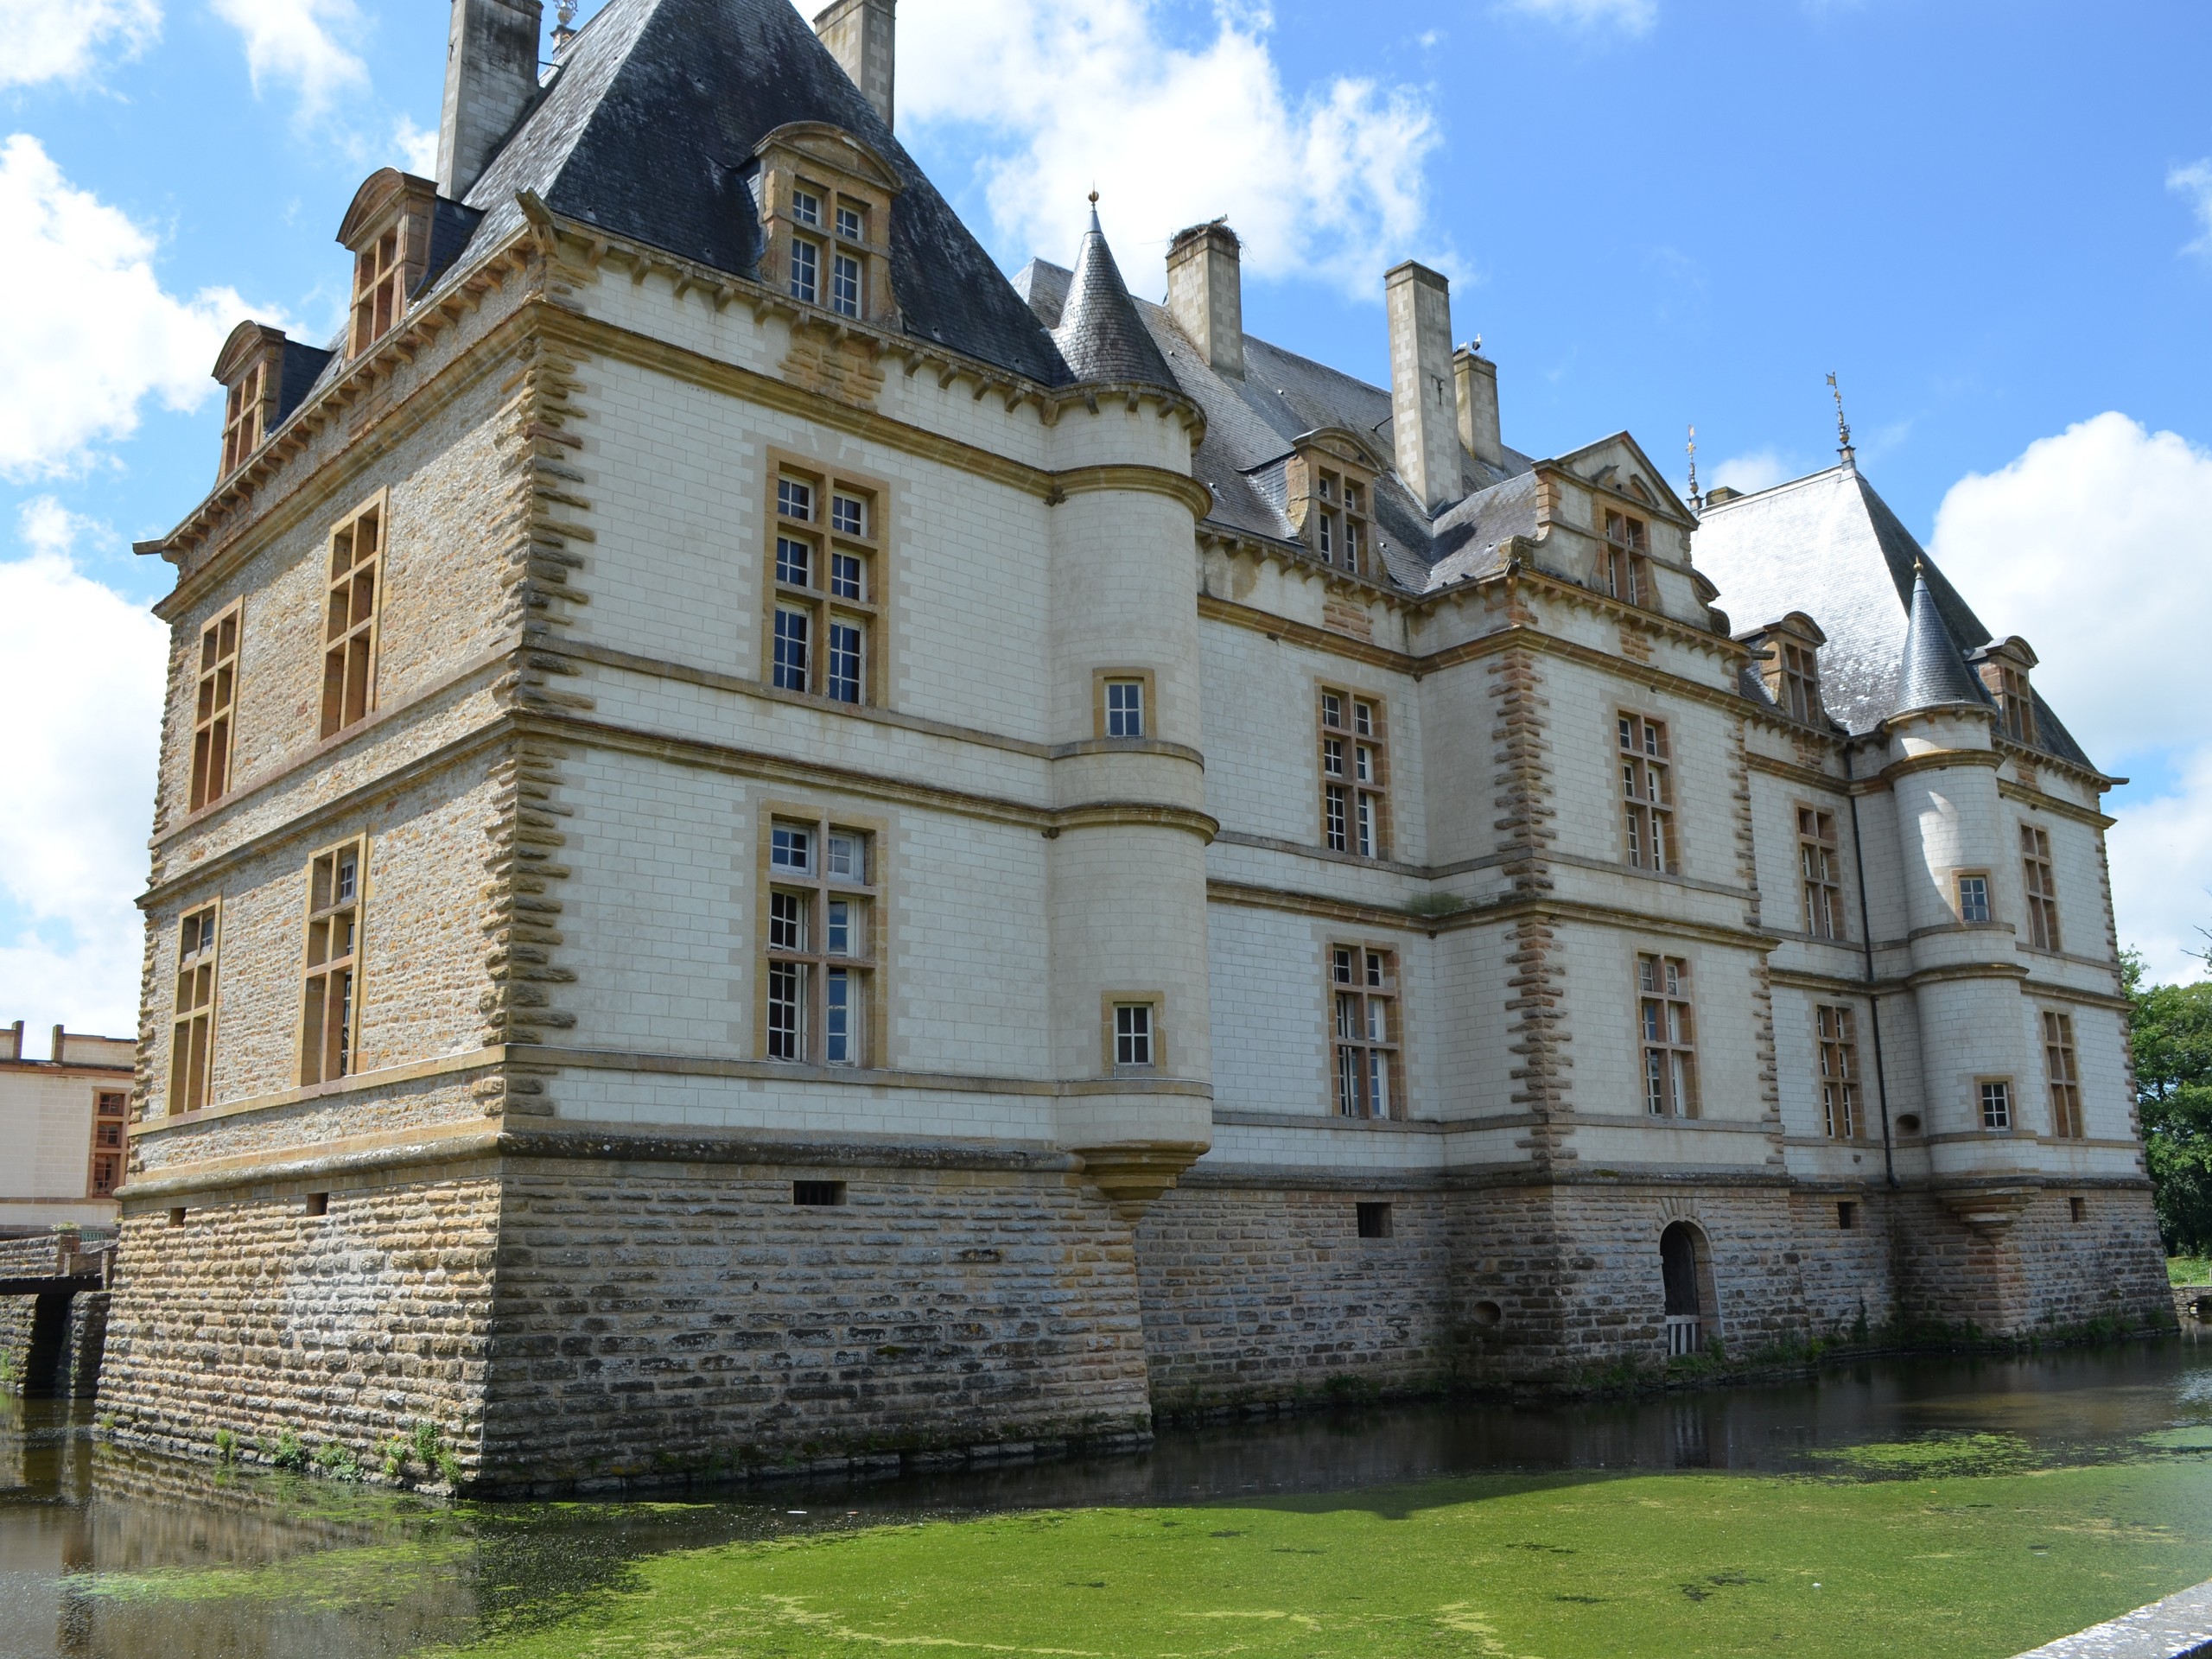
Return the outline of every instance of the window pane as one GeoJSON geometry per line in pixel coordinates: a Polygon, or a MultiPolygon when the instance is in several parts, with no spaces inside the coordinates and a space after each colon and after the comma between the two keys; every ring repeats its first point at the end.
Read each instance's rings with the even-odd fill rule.
{"type": "Polygon", "coordinates": [[[860,314],[861,284],[861,265],[858,260],[841,253],[833,257],[831,308],[842,315],[857,318],[860,314]]]}
{"type": "Polygon", "coordinates": [[[778,485],[778,502],[779,512],[792,518],[804,520],[812,517],[812,486],[804,481],[789,479],[779,479],[778,485]]]}
{"type": "Polygon", "coordinates": [[[777,824],[772,828],[772,867],[804,873],[811,870],[812,834],[804,828],[777,824]]]}
{"type": "Polygon", "coordinates": [[[855,1064],[857,1058],[853,1038],[852,976],[843,969],[830,969],[825,977],[824,1014],[824,1058],[830,1065],[855,1064]]]}
{"type": "Polygon", "coordinates": [[[828,842],[828,873],[834,879],[863,885],[867,880],[865,837],[850,833],[831,831],[828,842]]]}
{"type": "Polygon", "coordinates": [[[861,700],[861,632],[856,626],[833,621],[829,627],[829,654],[826,690],[830,698],[855,704],[861,700]]]}
{"type": "Polygon", "coordinates": [[[837,598],[856,601],[865,600],[863,569],[863,562],[858,556],[834,552],[830,557],[830,591],[837,598]]]}
{"type": "Polygon", "coordinates": [[[841,493],[833,495],[831,517],[832,527],[841,533],[859,536],[866,534],[865,504],[858,498],[841,493]]]}
{"type": "Polygon", "coordinates": [[[810,191],[798,189],[793,192],[793,217],[801,223],[815,226],[820,224],[821,207],[819,198],[810,191]]]}
{"type": "Polygon", "coordinates": [[[804,692],[809,689],[809,645],[810,618],[805,613],[779,608],[775,616],[773,683],[776,688],[804,692]]]}
{"type": "Polygon", "coordinates": [[[792,245],[791,291],[793,296],[809,303],[816,302],[817,291],[818,254],[813,245],[803,240],[795,240],[792,245]]]}
{"type": "Polygon", "coordinates": [[[777,542],[776,578],[780,582],[803,587],[811,586],[810,546],[806,543],[791,537],[779,537],[777,542]]]}
{"type": "Polygon", "coordinates": [[[840,204],[836,212],[836,228],[838,235],[851,240],[861,240],[862,237],[862,219],[861,213],[855,208],[840,204]]]}
{"type": "Polygon", "coordinates": [[[853,906],[849,900],[832,899],[826,906],[825,953],[833,956],[852,956],[853,906]]]}
{"type": "Polygon", "coordinates": [[[806,950],[806,917],[810,905],[806,895],[778,891],[772,893],[769,942],[772,950],[798,952],[806,950]]]}
{"type": "Polygon", "coordinates": [[[803,1058],[804,984],[805,968],[801,964],[772,961],[769,969],[768,1019],[768,1052],[771,1058],[794,1060],[803,1058]]]}

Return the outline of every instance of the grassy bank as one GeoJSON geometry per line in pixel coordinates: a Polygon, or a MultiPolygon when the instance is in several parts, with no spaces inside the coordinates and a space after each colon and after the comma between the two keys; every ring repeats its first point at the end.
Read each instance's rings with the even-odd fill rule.
{"type": "Polygon", "coordinates": [[[644,1653],[663,1659],[880,1655],[888,1650],[1063,1655],[1416,1659],[1422,1656],[1832,1655],[1856,1659],[1872,1650],[1999,1659],[2212,1575],[2212,1467],[2186,1443],[2120,1465],[2037,1469],[2020,1442],[1980,1437],[1858,1449],[1831,1462],[1834,1478],[1700,1475],[1490,1477],[1280,1502],[1050,1512],[853,1530],[668,1554],[639,1560],[626,1583],[556,1623],[465,1649],[474,1659],[558,1659],[644,1653]]]}

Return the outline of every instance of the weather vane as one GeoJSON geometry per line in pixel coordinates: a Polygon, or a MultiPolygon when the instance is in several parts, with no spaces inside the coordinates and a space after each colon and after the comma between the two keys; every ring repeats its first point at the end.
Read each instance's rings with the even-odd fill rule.
{"type": "Polygon", "coordinates": [[[1851,431],[1847,421],[1837,375],[1832,371],[1826,377],[1836,405],[1839,437],[1839,453],[1844,462],[1855,464],[1855,453],[1852,442],[1851,431]]]}
{"type": "Polygon", "coordinates": [[[1695,430],[1694,423],[1688,426],[1687,448],[1688,458],[1688,501],[1694,511],[1702,512],[1703,502],[1697,480],[1695,430]]]}

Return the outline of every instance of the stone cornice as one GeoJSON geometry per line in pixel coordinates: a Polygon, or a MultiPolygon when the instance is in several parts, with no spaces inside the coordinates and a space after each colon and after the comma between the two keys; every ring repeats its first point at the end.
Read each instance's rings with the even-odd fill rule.
{"type": "Polygon", "coordinates": [[[1999,778],[1998,786],[2000,797],[2089,826],[2101,832],[2116,824],[2116,818],[2094,810],[2086,808],[2013,781],[1999,778]]]}
{"type": "Polygon", "coordinates": [[[1656,938],[1692,938],[1726,946],[1767,951],[1780,943],[1772,935],[1746,928],[1655,915],[1592,902],[1514,896],[1435,911],[1395,908],[1259,883],[1209,879],[1208,902],[1314,915],[1354,925],[1438,934],[1529,917],[1618,928],[1656,938]]]}

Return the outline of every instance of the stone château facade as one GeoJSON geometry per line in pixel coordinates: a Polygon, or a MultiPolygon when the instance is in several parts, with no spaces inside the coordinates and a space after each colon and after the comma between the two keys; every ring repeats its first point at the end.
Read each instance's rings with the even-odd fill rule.
{"type": "Polygon", "coordinates": [[[474,1487],[493,1491],[835,1456],[1141,1436],[1155,1411],[1342,1390],[1570,1379],[1722,1343],[1737,1353],[1861,1323],[2024,1333],[2171,1318],[2132,1108],[2094,767],[2031,688],[2033,652],[1989,636],[1853,466],[1696,510],[1624,433],[1543,460],[1503,442],[1494,365],[1452,342],[1444,279],[1407,264],[1386,284],[1393,385],[1376,388],[1243,333],[1234,232],[1194,226],[1170,251],[1164,307],[1132,299],[1094,219],[1074,263],[1002,276],[892,135],[892,0],[838,0],[810,34],[784,0],[612,0],[539,76],[537,0],[456,0],[437,179],[376,174],[342,221],[356,276],[349,327],[326,352],[245,323],[218,365],[229,392],[219,483],[165,539],[175,641],[149,891],[144,1027],[106,1388],[117,1436],[179,1448],[296,1432],[358,1451],[430,1421],[474,1487]]]}

